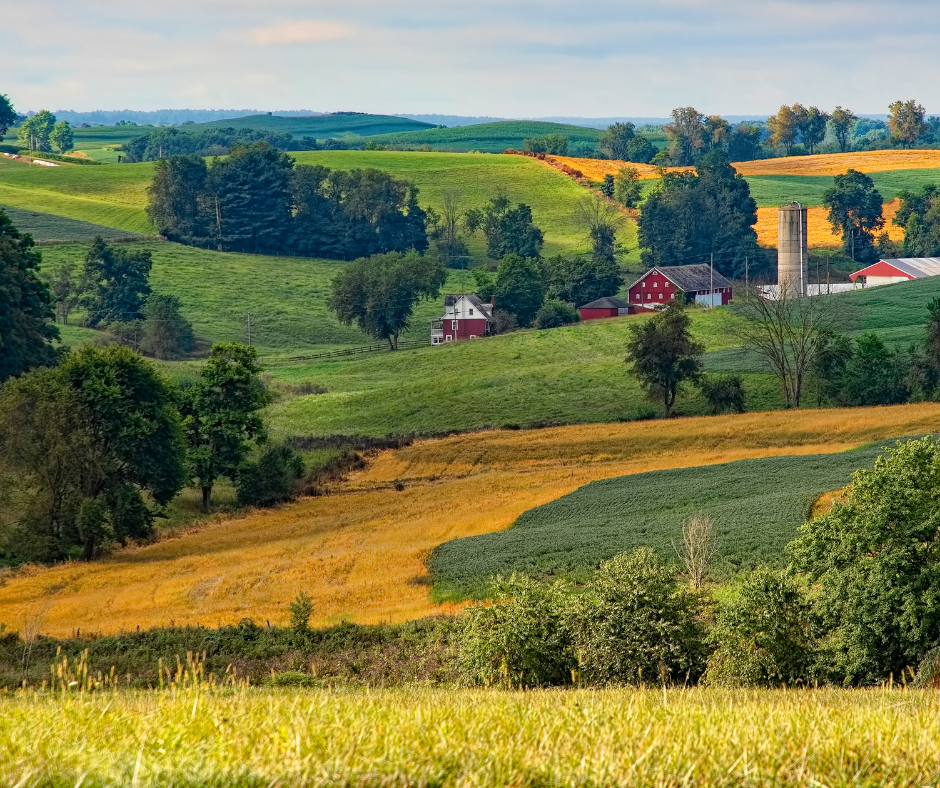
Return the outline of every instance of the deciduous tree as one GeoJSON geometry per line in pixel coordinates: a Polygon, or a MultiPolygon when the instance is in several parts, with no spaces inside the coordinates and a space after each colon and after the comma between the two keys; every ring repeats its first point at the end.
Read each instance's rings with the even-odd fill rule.
{"type": "Polygon", "coordinates": [[[891,132],[892,139],[907,147],[912,147],[919,138],[925,127],[925,108],[914,100],[897,101],[889,105],[889,117],[888,126],[891,132]]]}
{"type": "Polygon", "coordinates": [[[81,280],[82,300],[88,312],[87,321],[90,326],[117,321],[139,320],[143,318],[142,307],[144,301],[151,291],[148,280],[152,264],[151,252],[145,250],[133,251],[109,245],[98,235],[86,254],[81,280]]]}
{"type": "Polygon", "coordinates": [[[614,179],[614,198],[626,207],[631,208],[635,208],[639,204],[642,194],[642,190],[639,170],[634,167],[621,167],[614,179]]]}
{"type": "Polygon", "coordinates": [[[838,142],[841,152],[845,153],[849,150],[852,130],[858,118],[851,110],[837,106],[830,116],[830,123],[833,129],[834,134],[838,142]]]}
{"type": "Polygon", "coordinates": [[[605,130],[600,139],[599,144],[600,150],[608,159],[629,161],[629,145],[635,136],[635,124],[627,122],[628,123],[614,123],[605,130]]]}
{"type": "Polygon", "coordinates": [[[884,226],[882,197],[869,176],[850,168],[845,174],[836,176],[834,180],[834,186],[824,193],[824,204],[829,210],[828,217],[833,229],[841,232],[843,237],[843,249],[855,260],[863,262],[873,262],[876,256],[874,245],[874,233],[884,226]]]}
{"type": "Polygon", "coordinates": [[[70,124],[66,121],[61,121],[55,124],[50,134],[49,139],[50,144],[55,150],[61,153],[65,153],[71,150],[74,146],[74,135],[70,124]]]}
{"type": "Polygon", "coordinates": [[[201,156],[175,156],[158,160],[154,166],[154,177],[148,189],[149,200],[147,207],[148,215],[161,234],[171,240],[187,243],[202,243],[207,236],[211,213],[215,206],[207,204],[206,182],[209,169],[201,156]]]}
{"type": "Polygon", "coordinates": [[[482,227],[487,240],[487,253],[490,258],[500,260],[510,255],[539,259],[544,241],[542,231],[533,223],[531,207],[520,202],[514,209],[509,199],[505,194],[496,194],[483,210],[482,227]]]}
{"type": "Polygon", "coordinates": [[[47,110],[41,110],[40,112],[28,118],[20,126],[18,130],[18,142],[30,151],[46,152],[50,151],[50,137],[56,123],[56,116],[47,110]]]}
{"type": "Polygon", "coordinates": [[[140,344],[142,350],[161,360],[173,359],[193,350],[194,344],[194,337],[191,323],[183,317],[180,311],[180,301],[175,296],[156,294],[150,294],[142,307],[143,318],[142,333],[140,344]]]}
{"type": "Polygon", "coordinates": [[[705,347],[692,339],[690,331],[690,320],[679,300],[670,300],[664,309],[649,320],[631,325],[626,360],[650,400],[662,404],[663,415],[668,418],[672,413],[676,398],[683,384],[697,379],[702,369],[701,357],[705,347]]]}
{"type": "Polygon", "coordinates": [[[792,107],[785,105],[781,106],[777,113],[769,117],[765,126],[770,134],[770,142],[776,148],[784,148],[785,155],[789,156],[795,143],[805,111],[803,107],[797,104],[792,107]]]}
{"type": "Polygon", "coordinates": [[[809,107],[800,118],[799,129],[801,138],[807,153],[813,154],[816,148],[825,138],[826,131],[829,115],[815,107],[809,107]]]}
{"type": "Polygon", "coordinates": [[[671,115],[674,121],[664,127],[669,144],[670,153],[675,164],[681,166],[687,166],[692,165],[705,144],[704,137],[705,130],[704,125],[705,116],[692,107],[683,107],[672,110],[671,115]]]}
{"type": "Polygon", "coordinates": [[[18,116],[8,98],[5,94],[0,94],[0,140],[4,137],[11,126],[15,124],[18,116]]]}

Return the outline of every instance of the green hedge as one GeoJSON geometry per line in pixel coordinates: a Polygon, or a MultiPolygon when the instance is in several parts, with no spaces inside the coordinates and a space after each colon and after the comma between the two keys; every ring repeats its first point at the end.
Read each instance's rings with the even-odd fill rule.
{"type": "MultiPolygon", "coordinates": [[[[17,151],[20,155],[47,160],[82,165],[102,165],[104,162],[84,158],[74,157],[48,152],[33,152],[21,149],[17,151]]],[[[4,151],[12,146],[4,146],[4,151]]],[[[8,152],[15,152],[11,148],[8,152]]]]}

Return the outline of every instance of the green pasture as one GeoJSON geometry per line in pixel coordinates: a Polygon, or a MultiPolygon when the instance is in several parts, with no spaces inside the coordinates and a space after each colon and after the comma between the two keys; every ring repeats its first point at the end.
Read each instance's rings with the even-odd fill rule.
{"type": "Polygon", "coordinates": [[[282,116],[262,114],[195,124],[178,125],[180,131],[194,132],[220,128],[248,128],[262,131],[292,134],[296,138],[310,136],[319,139],[359,136],[363,137],[400,132],[408,132],[435,128],[432,124],[394,116],[355,113],[315,116],[282,116]]]}
{"type": "MultiPolygon", "coordinates": [[[[779,206],[795,200],[810,206],[822,205],[825,192],[833,186],[834,180],[833,176],[761,175],[747,177],[752,196],[759,206],[779,206]]],[[[872,173],[870,177],[886,202],[898,197],[903,190],[917,191],[930,184],[940,184],[940,169],[915,169],[872,173]]]]}
{"type": "Polygon", "coordinates": [[[97,236],[109,239],[134,237],[129,231],[62,217],[57,215],[26,210],[0,204],[0,210],[4,211],[20,232],[30,234],[35,241],[91,241],[97,236]]]}
{"type": "Polygon", "coordinates": [[[587,142],[595,145],[603,134],[602,130],[564,124],[536,121],[513,120],[460,127],[438,128],[375,136],[370,139],[378,144],[428,146],[451,151],[478,151],[499,153],[508,148],[521,149],[526,138],[551,134],[560,134],[568,137],[570,143],[587,142]]]}
{"type": "Polygon", "coordinates": [[[493,577],[518,571],[539,576],[571,575],[577,578],[589,575],[599,563],[619,553],[647,545],[668,561],[677,561],[674,544],[681,544],[683,521],[700,512],[713,518],[718,536],[717,566],[735,570],[761,564],[785,564],[785,545],[797,536],[799,526],[805,521],[815,500],[823,493],[846,486],[855,470],[872,467],[886,442],[838,454],[774,457],[636,474],[592,482],[563,497],[522,514],[508,530],[449,541],[434,549],[429,564],[439,597],[484,596],[493,577]]]}

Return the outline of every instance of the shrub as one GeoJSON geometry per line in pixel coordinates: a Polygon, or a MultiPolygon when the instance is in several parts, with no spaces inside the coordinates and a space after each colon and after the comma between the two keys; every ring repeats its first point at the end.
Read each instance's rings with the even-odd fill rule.
{"type": "Polygon", "coordinates": [[[497,579],[495,587],[496,594],[492,604],[473,606],[466,611],[461,637],[459,662],[463,676],[468,682],[509,688],[536,687],[567,684],[571,681],[575,660],[565,622],[568,597],[564,586],[558,583],[551,585],[539,582],[525,576],[513,574],[508,580],[497,579]]]}
{"type": "Polygon", "coordinates": [[[586,593],[576,601],[569,619],[582,682],[595,684],[656,682],[664,684],[697,680],[704,670],[706,663],[705,633],[698,619],[699,605],[697,597],[691,592],[679,587],[674,570],[662,561],[648,548],[641,548],[630,554],[621,554],[603,563],[588,586],[586,593]]]}
{"type": "Polygon", "coordinates": [[[922,688],[940,689],[940,646],[932,649],[924,656],[918,668],[915,679],[915,686],[922,688]]]}
{"type": "Polygon", "coordinates": [[[703,377],[699,379],[698,385],[701,392],[708,404],[710,413],[715,415],[726,412],[742,413],[746,410],[743,379],[738,373],[713,377],[703,377]]]}
{"type": "Polygon", "coordinates": [[[551,300],[545,302],[536,314],[534,321],[534,327],[541,329],[555,328],[575,323],[580,321],[580,315],[574,307],[562,301],[551,300]]]}
{"type": "Polygon", "coordinates": [[[709,660],[705,682],[717,686],[763,687],[797,683],[808,679],[814,656],[811,604],[791,574],[758,567],[728,598],[720,602],[709,639],[716,647],[709,660]]]}
{"type": "Polygon", "coordinates": [[[266,506],[294,499],[297,494],[297,482],[303,475],[303,461],[290,447],[283,445],[267,445],[256,463],[251,464],[239,474],[237,486],[237,502],[243,506],[266,506]]]}
{"type": "Polygon", "coordinates": [[[515,315],[511,312],[499,309],[493,311],[493,325],[492,329],[494,334],[504,334],[513,332],[519,329],[519,324],[515,315]]]}

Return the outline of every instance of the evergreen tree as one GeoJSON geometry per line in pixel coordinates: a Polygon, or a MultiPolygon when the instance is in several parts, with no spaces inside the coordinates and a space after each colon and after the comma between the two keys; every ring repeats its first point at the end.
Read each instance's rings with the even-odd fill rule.
{"type": "Polygon", "coordinates": [[[616,295],[623,283],[621,271],[615,260],[592,257],[567,257],[558,256],[545,261],[548,277],[547,293],[549,297],[579,306],[604,297],[616,295]]]}
{"type": "Polygon", "coordinates": [[[493,292],[499,309],[514,314],[520,326],[529,326],[541,307],[545,297],[543,272],[537,261],[517,254],[508,254],[499,264],[493,286],[493,292]]]}
{"type": "Polygon", "coordinates": [[[50,322],[53,318],[52,299],[46,286],[37,276],[41,258],[35,249],[31,235],[21,235],[2,209],[0,209],[0,382],[35,367],[55,364],[57,354],[50,343],[58,337],[58,330],[50,322]]]}
{"type": "Polygon", "coordinates": [[[544,241],[542,231],[533,223],[531,208],[522,202],[512,209],[509,198],[502,193],[492,198],[483,211],[482,224],[484,233],[487,239],[487,255],[493,259],[502,259],[509,255],[516,255],[528,258],[539,258],[544,241]]]}
{"type": "Polygon", "coordinates": [[[869,176],[850,168],[846,173],[835,177],[834,186],[824,193],[824,204],[829,210],[828,217],[833,229],[841,232],[843,237],[843,250],[855,260],[862,262],[874,262],[877,256],[874,244],[874,232],[884,226],[882,197],[869,176]]]}
{"type": "Polygon", "coordinates": [[[152,264],[151,252],[145,250],[133,251],[109,246],[99,235],[94,240],[86,255],[82,276],[83,301],[88,312],[87,322],[92,327],[108,322],[139,320],[143,318],[142,307],[144,301],[151,291],[148,280],[152,264]]]}
{"type": "Polygon", "coordinates": [[[159,359],[164,360],[176,358],[194,348],[194,337],[191,323],[184,318],[180,312],[180,301],[173,296],[167,295],[151,294],[144,304],[142,310],[144,317],[142,329],[141,349],[159,359]]]}
{"type": "Polygon", "coordinates": [[[162,235],[171,240],[189,243],[200,243],[206,238],[211,220],[211,206],[206,204],[206,184],[208,169],[203,157],[193,156],[176,156],[158,160],[154,167],[154,178],[148,190],[149,198],[147,213],[162,235]]]}

